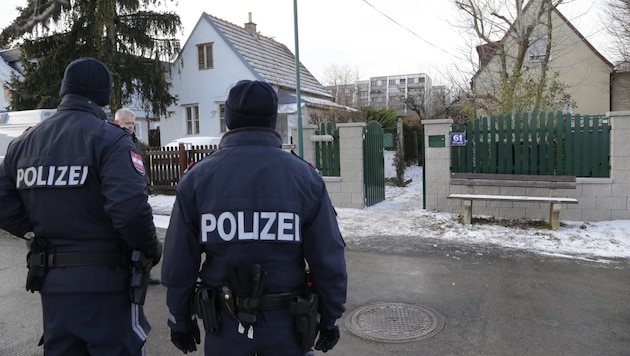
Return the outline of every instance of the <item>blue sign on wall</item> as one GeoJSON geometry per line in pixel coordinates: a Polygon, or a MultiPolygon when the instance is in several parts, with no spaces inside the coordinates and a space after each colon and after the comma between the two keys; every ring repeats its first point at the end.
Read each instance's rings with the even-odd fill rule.
{"type": "Polygon", "coordinates": [[[461,132],[457,133],[451,133],[450,136],[450,145],[453,146],[466,146],[467,141],[466,140],[466,133],[464,132],[461,132]]]}

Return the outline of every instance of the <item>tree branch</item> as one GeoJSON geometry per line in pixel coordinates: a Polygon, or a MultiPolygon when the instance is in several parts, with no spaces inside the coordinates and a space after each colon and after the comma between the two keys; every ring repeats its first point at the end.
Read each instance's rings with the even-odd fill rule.
{"type": "Polygon", "coordinates": [[[15,27],[16,31],[15,32],[14,37],[19,37],[24,34],[32,31],[34,27],[38,24],[46,22],[53,14],[53,13],[63,5],[69,5],[68,0],[54,0],[51,5],[39,14],[35,13],[23,24],[15,27]]]}

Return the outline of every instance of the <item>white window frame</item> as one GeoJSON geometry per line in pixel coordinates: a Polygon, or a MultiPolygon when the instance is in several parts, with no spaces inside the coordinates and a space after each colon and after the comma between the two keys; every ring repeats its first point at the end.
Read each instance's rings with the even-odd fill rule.
{"type": "Polygon", "coordinates": [[[198,53],[198,66],[199,70],[205,70],[214,68],[213,51],[213,42],[209,42],[211,43],[206,43],[197,45],[198,53]]]}
{"type": "Polygon", "coordinates": [[[225,121],[225,104],[223,103],[219,103],[219,107],[218,110],[219,114],[220,132],[223,133],[227,132],[227,127],[225,121]]]}
{"type": "Polygon", "coordinates": [[[199,106],[195,104],[193,105],[188,105],[184,106],[184,114],[186,121],[186,130],[188,135],[199,134],[199,106]]]}
{"type": "Polygon", "coordinates": [[[546,51],[547,44],[548,42],[547,38],[540,38],[533,41],[530,45],[527,50],[527,55],[528,61],[541,61],[545,59],[546,51]]]}

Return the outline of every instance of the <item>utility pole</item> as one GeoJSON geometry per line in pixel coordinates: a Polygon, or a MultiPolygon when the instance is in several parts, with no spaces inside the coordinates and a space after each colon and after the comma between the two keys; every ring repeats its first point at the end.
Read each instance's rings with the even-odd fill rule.
{"type": "Polygon", "coordinates": [[[296,79],[296,98],[298,133],[298,152],[299,156],[303,158],[303,136],[302,123],[301,100],[300,71],[299,51],[298,20],[297,0],[294,0],[294,24],[295,46],[296,79]]]}

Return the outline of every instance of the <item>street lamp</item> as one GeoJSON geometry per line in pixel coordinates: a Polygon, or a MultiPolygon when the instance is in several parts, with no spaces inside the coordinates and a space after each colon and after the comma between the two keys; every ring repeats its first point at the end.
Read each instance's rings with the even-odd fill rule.
{"type": "Polygon", "coordinates": [[[296,102],[297,106],[298,142],[298,152],[299,156],[303,158],[303,139],[302,124],[301,101],[300,72],[299,50],[298,27],[298,19],[297,0],[294,0],[294,29],[295,41],[296,83],[296,102]]]}

